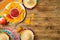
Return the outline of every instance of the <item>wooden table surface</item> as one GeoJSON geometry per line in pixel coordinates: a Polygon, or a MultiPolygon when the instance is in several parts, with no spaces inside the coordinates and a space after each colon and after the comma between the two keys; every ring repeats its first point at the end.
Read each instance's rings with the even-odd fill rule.
{"type": "MultiPolygon", "coordinates": [[[[28,25],[23,22],[17,25],[25,28],[31,28],[35,33],[35,40],[60,40],[60,0],[39,0],[38,3],[38,4],[34,9],[30,10],[25,9],[27,10],[27,17],[26,18],[30,17],[28,16],[32,17],[31,14],[34,14],[34,19],[30,21],[34,24],[32,24],[28,25]]],[[[26,20],[25,18],[24,22],[26,20]]],[[[13,26],[12,24],[11,26],[13,26]]]]}
{"type": "MultiPolygon", "coordinates": [[[[21,26],[33,29],[33,30],[35,33],[35,40],[60,40],[60,0],[39,0],[38,3],[38,5],[36,6],[37,7],[32,10],[27,10],[27,17],[29,17],[29,13],[31,15],[33,12],[34,14],[34,20],[30,20],[34,23],[31,25],[25,25],[24,23],[18,24],[21,26]]],[[[30,16],[30,17],[31,17],[32,16],[30,16]]]]}
{"type": "Polygon", "coordinates": [[[33,29],[36,35],[36,36],[35,40],[60,40],[60,0],[39,0],[37,7],[32,10],[27,10],[28,15],[29,14],[34,13],[35,17],[34,15],[34,20],[32,20],[33,24],[34,25],[25,25],[22,27],[28,27],[33,29]]]}

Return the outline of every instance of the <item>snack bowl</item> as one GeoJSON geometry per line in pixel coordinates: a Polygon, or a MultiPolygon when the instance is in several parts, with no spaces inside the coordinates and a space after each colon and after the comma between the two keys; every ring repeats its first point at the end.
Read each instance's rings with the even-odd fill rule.
{"type": "Polygon", "coordinates": [[[32,9],[36,7],[38,0],[22,0],[22,3],[26,9],[32,9]]]}
{"type": "Polygon", "coordinates": [[[8,22],[12,24],[16,24],[21,22],[24,21],[24,20],[26,16],[26,11],[23,5],[18,2],[14,1],[12,2],[11,2],[8,4],[7,5],[1,14],[3,14],[3,15],[7,21],[8,22]]]}
{"type": "Polygon", "coordinates": [[[20,32],[21,37],[20,35],[21,39],[22,40],[34,40],[35,34],[32,30],[33,29],[25,29],[20,32]]]}

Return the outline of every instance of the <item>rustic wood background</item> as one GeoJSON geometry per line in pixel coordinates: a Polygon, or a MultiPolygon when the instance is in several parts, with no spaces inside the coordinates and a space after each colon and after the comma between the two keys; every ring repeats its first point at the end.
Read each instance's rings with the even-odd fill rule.
{"type": "Polygon", "coordinates": [[[28,18],[30,13],[30,16],[33,12],[35,16],[34,15],[34,20],[30,20],[34,23],[31,25],[25,25],[24,23],[18,24],[21,26],[33,29],[34,33],[35,31],[35,37],[36,35],[35,40],[60,40],[60,0],[39,0],[38,3],[37,7],[32,10],[27,10],[27,16],[28,18]]]}
{"type": "MultiPolygon", "coordinates": [[[[28,25],[23,22],[17,25],[18,26],[20,26],[26,28],[31,28],[35,33],[35,40],[60,40],[60,0],[39,0],[38,3],[38,5],[32,10],[27,10],[26,8],[27,12],[27,17],[26,18],[31,17],[33,17],[28,15],[31,15],[33,12],[34,16],[34,19],[30,21],[34,24],[30,24],[28,25]]],[[[12,24],[11,26],[13,26],[12,24]]],[[[25,20],[26,20],[27,19],[25,19],[25,20]]]]}
{"type": "Polygon", "coordinates": [[[27,13],[32,14],[30,13],[34,13],[35,17],[34,15],[34,20],[31,21],[35,24],[31,25],[26,25],[22,26],[25,27],[25,26],[33,29],[36,35],[36,36],[35,40],[60,40],[60,0],[39,0],[38,3],[37,7],[35,9],[31,10],[27,10],[27,13]]]}

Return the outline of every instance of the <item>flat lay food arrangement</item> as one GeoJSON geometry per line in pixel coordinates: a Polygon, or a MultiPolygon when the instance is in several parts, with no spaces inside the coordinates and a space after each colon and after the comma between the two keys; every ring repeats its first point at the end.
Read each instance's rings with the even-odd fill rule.
{"type": "Polygon", "coordinates": [[[28,28],[26,29],[26,28],[18,27],[17,26],[15,27],[15,26],[13,26],[15,28],[7,27],[5,25],[8,25],[8,24],[15,24],[16,25],[17,24],[18,25],[18,23],[20,23],[23,22],[27,15],[27,11],[26,11],[27,9],[26,8],[32,9],[34,7],[37,5],[37,0],[33,0],[33,1],[29,0],[28,1],[27,0],[18,0],[18,1],[15,1],[15,0],[2,0],[0,1],[0,11],[2,9],[2,11],[0,12],[0,25],[2,25],[2,26],[0,26],[0,40],[34,40],[35,34],[34,34],[34,31],[31,29],[28,28]],[[26,5],[26,8],[25,8],[25,5],[26,5]],[[30,5],[31,2],[32,4],[30,5]],[[27,4],[24,4],[27,3],[27,4]],[[9,23],[7,24],[7,23],[9,23]],[[27,2],[26,1],[27,1],[27,2]],[[34,3],[33,3],[34,2],[34,3]],[[28,3],[29,3],[29,4],[28,3]],[[30,6],[29,6],[30,5],[30,6]],[[4,26],[3,26],[4,25],[4,26]],[[4,27],[5,26],[5,27],[4,27]]]}
{"type": "Polygon", "coordinates": [[[60,11],[59,7],[60,5],[58,4],[60,4],[59,0],[0,0],[0,40],[60,40],[60,35],[59,37],[60,33],[60,14],[59,9],[60,11]]]}
{"type": "MultiPolygon", "coordinates": [[[[28,1],[27,0],[21,0],[22,3],[12,0],[9,1],[9,3],[6,6],[4,6],[1,4],[3,6],[3,11],[0,13],[0,16],[3,16],[5,20],[6,19],[7,22],[15,24],[14,23],[18,23],[24,20],[25,18],[27,13],[28,13],[26,12],[25,5],[26,5],[26,8],[32,9],[34,7],[37,5],[37,0],[33,0],[33,1],[29,0],[28,1]],[[30,5],[31,2],[32,4],[30,5]],[[10,1],[12,1],[11,3],[10,1]],[[24,1],[27,1],[27,2],[24,1]],[[33,3],[34,2],[34,3],[33,3]],[[26,3],[26,4],[25,3],[26,3]]],[[[3,24],[1,23],[1,24],[3,24]]],[[[4,0],[3,0],[4,1],[4,0]]],[[[6,1],[7,1],[7,0],[6,1]]],[[[5,3],[4,3],[5,4],[5,3]]]]}

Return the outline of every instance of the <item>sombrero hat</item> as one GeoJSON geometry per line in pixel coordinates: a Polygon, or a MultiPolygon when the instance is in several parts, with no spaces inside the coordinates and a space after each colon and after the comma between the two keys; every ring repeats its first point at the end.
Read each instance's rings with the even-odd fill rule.
{"type": "Polygon", "coordinates": [[[26,16],[26,12],[24,6],[18,2],[10,2],[5,8],[3,12],[0,14],[2,15],[6,18],[7,22],[12,23],[18,23],[24,20],[25,16],[26,16]]]}
{"type": "Polygon", "coordinates": [[[10,40],[20,40],[20,38],[17,32],[14,31],[14,29],[7,27],[0,27],[0,33],[6,33],[8,35],[9,39],[10,40]]]}

